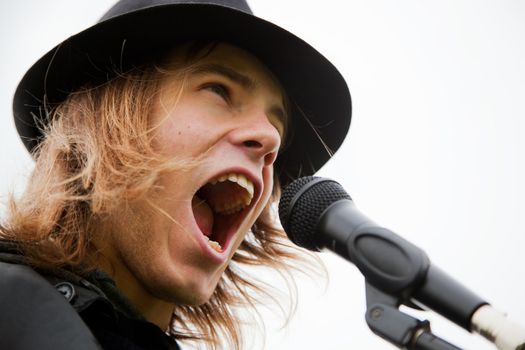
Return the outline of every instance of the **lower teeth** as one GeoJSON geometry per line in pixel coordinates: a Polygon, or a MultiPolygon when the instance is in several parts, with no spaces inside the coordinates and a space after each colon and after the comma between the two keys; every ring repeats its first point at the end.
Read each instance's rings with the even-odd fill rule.
{"type": "Polygon", "coordinates": [[[211,240],[207,237],[205,236],[208,240],[208,244],[211,248],[220,253],[221,251],[222,253],[222,248],[220,244],[218,242],[211,240]]]}
{"type": "Polygon", "coordinates": [[[209,244],[211,248],[220,253],[221,251],[222,253],[222,248],[220,244],[217,242],[213,241],[209,241],[209,244]]]}

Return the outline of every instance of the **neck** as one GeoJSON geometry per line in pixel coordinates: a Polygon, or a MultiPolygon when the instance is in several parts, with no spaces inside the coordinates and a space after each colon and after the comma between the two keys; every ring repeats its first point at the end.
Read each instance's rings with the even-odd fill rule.
{"type": "Polygon", "coordinates": [[[110,246],[105,245],[100,251],[102,258],[98,259],[97,266],[111,277],[114,281],[118,289],[142,315],[146,320],[156,325],[164,331],[168,330],[170,326],[174,305],[170,303],[157,298],[152,295],[139,283],[135,277],[119,259],[115,258],[117,256],[110,246]]]}

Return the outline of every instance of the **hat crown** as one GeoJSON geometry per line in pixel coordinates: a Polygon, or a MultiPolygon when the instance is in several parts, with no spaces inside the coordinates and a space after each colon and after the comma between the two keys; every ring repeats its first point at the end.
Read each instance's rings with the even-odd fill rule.
{"type": "Polygon", "coordinates": [[[248,4],[245,0],[120,0],[103,15],[99,22],[105,21],[105,20],[148,8],[169,5],[212,5],[225,7],[244,12],[249,14],[253,14],[248,4]]]}

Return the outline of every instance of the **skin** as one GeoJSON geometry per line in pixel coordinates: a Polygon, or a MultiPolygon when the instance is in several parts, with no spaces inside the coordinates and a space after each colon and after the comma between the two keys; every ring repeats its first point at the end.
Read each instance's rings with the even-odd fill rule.
{"type": "MultiPolygon", "coordinates": [[[[212,52],[197,61],[185,80],[183,90],[179,74],[168,75],[161,83],[156,105],[151,117],[152,125],[156,126],[153,143],[160,152],[170,157],[185,159],[202,159],[197,165],[188,170],[165,173],[159,180],[156,195],[123,209],[115,229],[109,231],[101,250],[106,259],[99,263],[114,279],[118,287],[149,321],[164,329],[168,328],[174,306],[178,304],[197,305],[204,303],[210,298],[235,251],[270,199],[273,187],[273,164],[280,146],[283,132],[283,98],[280,87],[270,73],[255,57],[239,48],[226,44],[219,44],[212,52]],[[229,169],[250,174],[259,185],[251,205],[227,249],[220,257],[212,258],[204,252],[196,237],[202,234],[196,224],[191,205],[194,193],[209,180],[229,169]],[[209,67],[225,67],[248,80],[239,80],[209,67]]],[[[172,55],[173,62],[181,62],[184,54],[183,50],[172,55]]]]}

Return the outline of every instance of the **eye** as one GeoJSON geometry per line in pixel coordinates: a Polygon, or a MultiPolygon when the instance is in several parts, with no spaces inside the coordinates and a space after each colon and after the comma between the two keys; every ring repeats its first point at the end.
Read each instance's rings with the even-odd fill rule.
{"type": "Polygon", "coordinates": [[[231,101],[230,100],[230,92],[228,88],[224,85],[220,83],[209,83],[204,85],[202,89],[210,91],[218,95],[222,98],[227,102],[231,101]]]}

